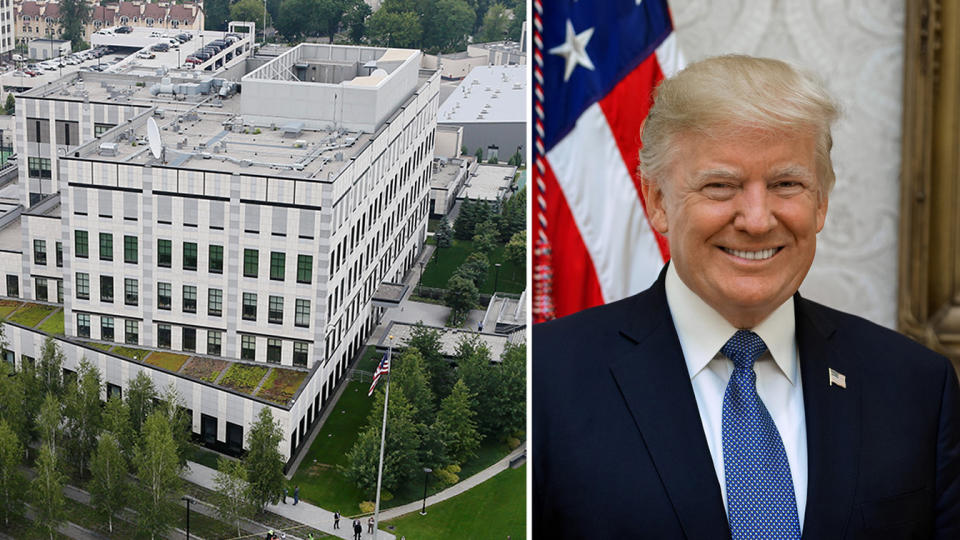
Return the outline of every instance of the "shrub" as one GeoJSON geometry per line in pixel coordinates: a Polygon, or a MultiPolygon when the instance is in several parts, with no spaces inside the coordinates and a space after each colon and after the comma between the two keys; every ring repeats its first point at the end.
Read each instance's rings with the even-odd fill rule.
{"type": "Polygon", "coordinates": [[[438,469],[434,471],[435,476],[445,485],[453,485],[460,481],[458,474],[461,470],[460,465],[452,464],[448,466],[438,469]]]}

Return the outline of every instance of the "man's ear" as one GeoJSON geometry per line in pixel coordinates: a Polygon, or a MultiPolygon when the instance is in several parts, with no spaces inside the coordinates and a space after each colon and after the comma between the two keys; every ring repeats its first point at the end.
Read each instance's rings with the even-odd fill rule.
{"type": "Polygon", "coordinates": [[[645,205],[649,221],[655,230],[662,235],[668,234],[668,223],[665,202],[665,195],[659,183],[646,177],[641,176],[641,190],[645,205]]]}

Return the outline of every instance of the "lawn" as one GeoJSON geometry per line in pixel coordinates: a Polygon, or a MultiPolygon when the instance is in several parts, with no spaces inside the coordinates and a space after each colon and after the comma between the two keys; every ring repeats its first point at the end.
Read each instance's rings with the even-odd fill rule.
{"type": "Polygon", "coordinates": [[[185,451],[185,458],[190,461],[204,465],[215,470],[217,469],[217,465],[220,454],[194,444],[187,444],[185,451]]]}
{"type": "Polygon", "coordinates": [[[145,362],[176,373],[190,357],[188,356],[171,352],[158,352],[156,351],[151,353],[146,357],[145,362]]]}
{"type": "Polygon", "coordinates": [[[110,352],[112,352],[128,358],[144,361],[146,357],[151,351],[131,347],[121,346],[118,345],[113,347],[110,352]]]}
{"type": "Polygon", "coordinates": [[[24,306],[11,315],[8,320],[32,328],[58,308],[54,306],[26,303],[24,306]]]}
{"type": "Polygon", "coordinates": [[[8,300],[0,300],[0,319],[4,319],[22,303],[18,301],[8,300]]]}
{"type": "Polygon", "coordinates": [[[192,357],[184,367],[182,373],[210,383],[215,382],[220,373],[229,367],[230,363],[226,361],[217,359],[197,357],[192,357]]]}
{"type": "MultiPolygon", "coordinates": [[[[452,246],[445,248],[437,248],[425,269],[422,281],[422,285],[426,287],[445,288],[448,280],[458,268],[474,250],[472,241],[454,240],[452,246]]],[[[525,268],[517,267],[512,263],[504,260],[504,246],[499,244],[488,257],[490,263],[486,279],[480,288],[480,293],[493,294],[495,284],[499,292],[521,293],[526,285],[525,268]],[[498,274],[495,265],[499,261],[502,265],[498,274]]]]}
{"type": "Polygon", "coordinates": [[[63,310],[59,310],[44,321],[38,328],[40,330],[49,334],[58,335],[62,335],[65,333],[64,320],[64,314],[63,310]]]}
{"type": "Polygon", "coordinates": [[[285,406],[293,397],[299,388],[307,374],[306,372],[288,369],[277,368],[273,368],[269,375],[256,396],[285,406]]]}
{"type": "Polygon", "coordinates": [[[515,469],[507,469],[489,480],[458,496],[428,507],[426,517],[415,512],[387,522],[382,526],[395,526],[391,531],[397,538],[404,536],[408,538],[440,538],[477,539],[504,538],[525,539],[526,517],[525,505],[526,465],[515,469]]]}
{"type": "MultiPolygon", "coordinates": [[[[352,515],[359,512],[359,503],[366,500],[366,494],[346,478],[336,467],[347,467],[346,453],[352,448],[360,431],[364,428],[372,401],[366,394],[370,384],[368,380],[350,382],[314,441],[293,478],[290,485],[300,485],[302,498],[329,510],[338,509],[345,515],[352,515]]],[[[466,463],[458,477],[462,480],[493,464],[511,451],[506,444],[498,441],[485,441],[478,450],[477,457],[466,463]]],[[[398,490],[393,499],[383,502],[384,509],[399,506],[419,499],[423,494],[423,477],[418,477],[398,490]]],[[[357,368],[371,373],[382,356],[369,346],[357,368]]],[[[428,494],[433,494],[448,486],[441,485],[432,474],[428,482],[428,494]]]]}
{"type": "Polygon", "coordinates": [[[268,370],[266,367],[254,366],[250,366],[242,364],[233,364],[227,371],[221,380],[220,385],[245,393],[249,393],[253,391],[261,381],[268,370]]]}

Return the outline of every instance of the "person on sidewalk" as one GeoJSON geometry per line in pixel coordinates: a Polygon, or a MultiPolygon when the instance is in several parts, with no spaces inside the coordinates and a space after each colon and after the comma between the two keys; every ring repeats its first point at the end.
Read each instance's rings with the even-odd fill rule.
{"type": "Polygon", "coordinates": [[[361,523],[359,519],[355,519],[353,523],[354,536],[354,540],[361,540],[362,531],[363,529],[361,523]]]}
{"type": "Polygon", "coordinates": [[[286,486],[284,486],[283,489],[283,498],[282,500],[283,504],[286,504],[286,500],[288,495],[288,490],[286,486]]]}
{"type": "Polygon", "coordinates": [[[299,486],[297,485],[294,490],[294,494],[293,496],[294,500],[293,505],[297,505],[299,501],[299,486]]]}
{"type": "Polygon", "coordinates": [[[334,520],[334,524],[333,528],[336,529],[340,529],[339,524],[341,515],[340,515],[339,511],[335,511],[334,516],[333,514],[334,520]]]}
{"type": "Polygon", "coordinates": [[[370,516],[368,520],[368,534],[373,534],[374,530],[375,521],[373,516],[370,516]]]}

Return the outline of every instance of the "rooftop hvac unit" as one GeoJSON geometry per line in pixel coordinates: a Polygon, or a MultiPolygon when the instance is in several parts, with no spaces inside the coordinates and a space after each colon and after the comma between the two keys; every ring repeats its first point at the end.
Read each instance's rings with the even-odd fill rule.
{"type": "Polygon", "coordinates": [[[113,142],[108,142],[106,143],[101,143],[99,146],[99,155],[106,156],[117,156],[118,144],[113,142]]]}

